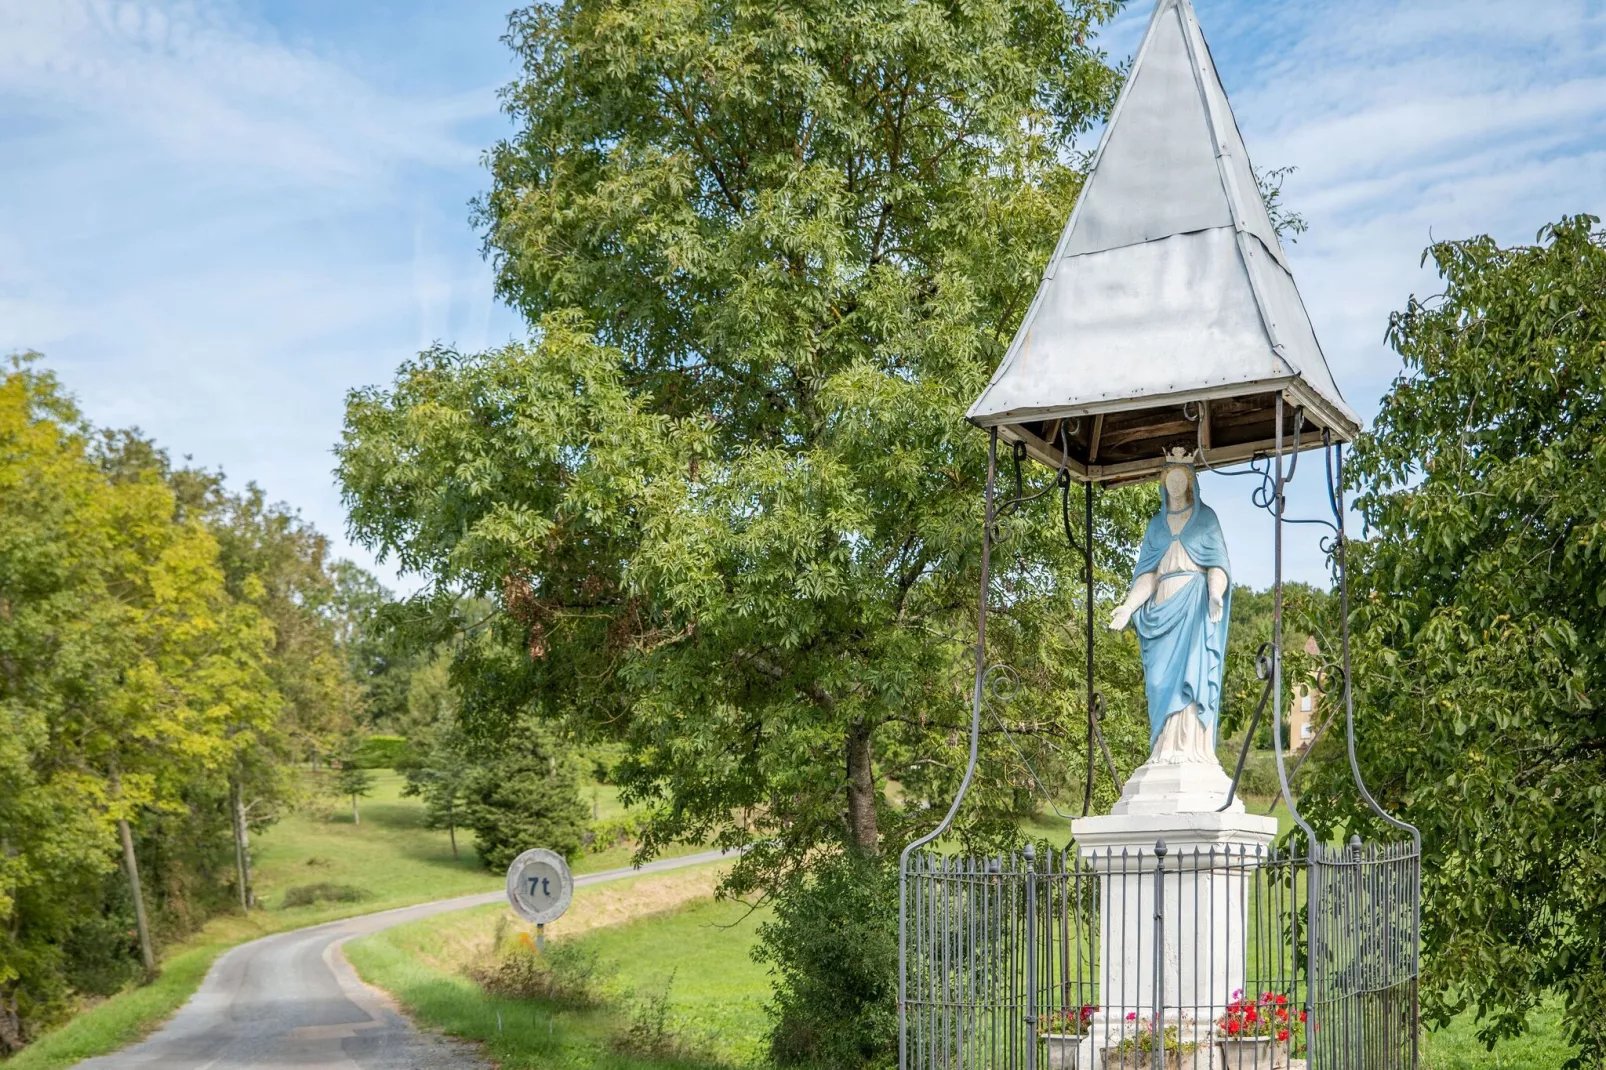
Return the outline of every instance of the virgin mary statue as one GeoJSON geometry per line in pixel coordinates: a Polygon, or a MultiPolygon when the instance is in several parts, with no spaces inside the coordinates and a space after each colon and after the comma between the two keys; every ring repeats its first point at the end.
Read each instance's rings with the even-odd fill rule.
{"type": "Polygon", "coordinates": [[[1215,810],[1230,785],[1214,753],[1221,705],[1231,597],[1229,560],[1217,514],[1199,499],[1196,476],[1188,452],[1179,448],[1168,454],[1161,481],[1161,510],[1148,522],[1129,594],[1110,621],[1112,631],[1133,625],[1140,641],[1151,734],[1151,757],[1129,782],[1114,813],[1215,810]]]}

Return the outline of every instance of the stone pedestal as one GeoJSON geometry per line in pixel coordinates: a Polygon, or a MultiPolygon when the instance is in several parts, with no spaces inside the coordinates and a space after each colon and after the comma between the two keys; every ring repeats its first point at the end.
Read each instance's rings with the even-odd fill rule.
{"type": "MultiPolygon", "coordinates": [[[[1101,892],[1097,973],[1101,1010],[1093,1031],[1111,1045],[1135,1031],[1134,1022],[1151,1021],[1155,1009],[1157,964],[1162,984],[1158,990],[1163,1024],[1178,1026],[1182,1042],[1209,1045],[1212,1025],[1245,981],[1252,874],[1278,832],[1275,818],[1243,813],[1235,812],[1129,812],[1074,820],[1073,833],[1083,865],[1093,868],[1101,892]],[[1163,894],[1156,888],[1156,842],[1164,842],[1163,894]],[[1164,934],[1160,954],[1156,954],[1157,934],[1164,934]]],[[[1218,806],[1224,793],[1217,792],[1213,803],[1218,806]]]]}
{"type": "MultiPolygon", "coordinates": [[[[1226,797],[1232,780],[1215,760],[1177,762],[1152,759],[1136,770],[1123,789],[1122,796],[1111,809],[1111,815],[1147,814],[1166,815],[1214,812],[1226,797]]],[[[1235,798],[1227,813],[1244,814],[1245,806],[1240,798],[1235,798]]],[[[1153,848],[1153,840],[1147,846],[1153,848]]]]}

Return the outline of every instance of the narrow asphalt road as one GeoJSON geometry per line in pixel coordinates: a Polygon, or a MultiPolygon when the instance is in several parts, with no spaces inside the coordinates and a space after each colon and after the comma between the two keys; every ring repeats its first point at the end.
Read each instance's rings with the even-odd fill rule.
{"type": "MultiPolygon", "coordinates": [[[[468,1045],[417,1031],[386,999],[360,981],[338,950],[342,942],[429,916],[505,901],[503,892],[491,892],[404,907],[268,936],[233,948],[215,962],[196,994],[169,1022],[145,1041],[118,1052],[79,1063],[80,1070],[308,1070],[487,1070],[488,1065],[468,1045]]],[[[575,885],[583,886],[713,862],[729,856],[712,851],[627,868],[575,876],[575,885]]]]}

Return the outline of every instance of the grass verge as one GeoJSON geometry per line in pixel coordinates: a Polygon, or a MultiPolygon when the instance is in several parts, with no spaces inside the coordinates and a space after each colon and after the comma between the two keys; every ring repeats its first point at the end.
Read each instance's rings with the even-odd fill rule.
{"type": "Polygon", "coordinates": [[[592,1067],[617,1068],[742,1066],[757,1063],[767,1022],[763,1006],[768,992],[768,976],[749,954],[762,915],[751,915],[742,904],[716,902],[707,896],[715,873],[702,873],[698,897],[670,909],[621,923],[618,916],[677,898],[692,887],[668,883],[668,875],[645,876],[617,884],[578,889],[569,928],[554,935],[596,955],[604,967],[607,1007],[569,1011],[538,1000],[511,999],[489,994],[463,975],[466,965],[489,952],[502,909],[486,908],[397,927],[350,943],[344,951],[362,978],[391,994],[423,1027],[485,1044],[489,1055],[507,1070],[540,1067],[592,1067]],[[633,1010],[662,1000],[667,1028],[698,1057],[665,1060],[623,1055],[613,1049],[613,1039],[628,1026],[633,1010]]]}

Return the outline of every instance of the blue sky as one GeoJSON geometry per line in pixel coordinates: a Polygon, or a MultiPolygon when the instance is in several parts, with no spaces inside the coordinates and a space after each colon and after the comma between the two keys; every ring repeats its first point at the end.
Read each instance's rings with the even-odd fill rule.
{"type": "MultiPolygon", "coordinates": [[[[445,3],[0,0],[0,351],[39,349],[98,424],[138,425],[170,449],[295,504],[354,560],[375,568],[367,552],[347,544],[330,455],[348,388],[387,381],[399,361],[435,340],[474,350],[522,334],[520,320],[495,302],[466,204],[486,184],[479,153],[505,129],[495,92],[514,73],[500,37],[508,0],[445,3]]],[[[1520,242],[1561,213],[1606,210],[1606,2],[1596,0],[1194,0],[1256,165],[1297,167],[1284,196],[1312,227],[1289,251],[1300,287],[1339,384],[1365,418],[1398,369],[1382,338],[1389,311],[1435,287],[1417,263],[1429,239],[1485,233],[1520,242]]],[[[1265,522],[1242,502],[1247,489],[1210,478],[1203,491],[1223,515],[1240,580],[1261,585],[1271,578],[1265,522]]],[[[1113,56],[1130,54],[1150,7],[1139,0],[1104,35],[1113,56]]],[[[1317,581],[1324,571],[1312,535],[1290,548],[1290,574],[1317,581]]],[[[1312,480],[1293,507],[1313,513],[1320,503],[1312,480]]],[[[413,584],[379,564],[381,578],[405,588],[413,584]]]]}

